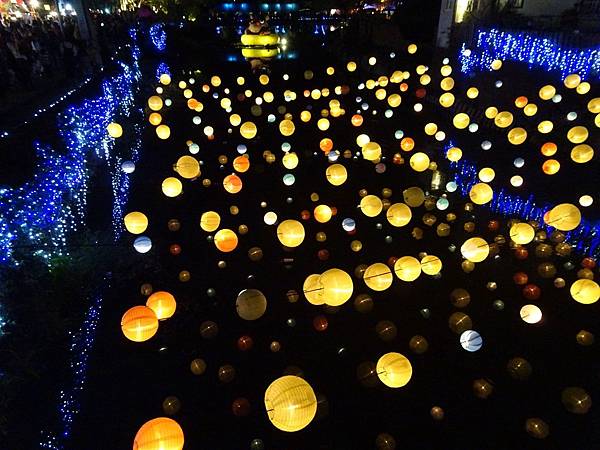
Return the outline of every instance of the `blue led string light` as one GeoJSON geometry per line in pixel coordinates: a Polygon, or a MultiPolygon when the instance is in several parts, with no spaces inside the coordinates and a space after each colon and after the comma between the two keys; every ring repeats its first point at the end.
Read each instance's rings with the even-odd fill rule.
{"type": "Polygon", "coordinates": [[[158,52],[164,52],[166,49],[167,32],[164,29],[164,23],[156,23],[149,28],[149,33],[151,41],[154,46],[158,52]]]}
{"type": "Polygon", "coordinates": [[[42,442],[40,442],[40,448],[52,450],[62,450],[71,433],[74,421],[79,412],[81,399],[87,377],[89,358],[94,343],[102,309],[103,296],[98,293],[93,299],[80,328],[76,333],[70,333],[71,339],[70,352],[71,356],[70,367],[72,374],[71,385],[60,391],[59,397],[60,429],[59,433],[48,431],[42,432],[42,442]]]}
{"type": "MultiPolygon", "coordinates": [[[[529,221],[537,221],[545,229],[551,229],[543,220],[544,213],[550,210],[554,206],[544,203],[539,205],[532,194],[527,199],[511,193],[502,188],[499,192],[495,192],[492,201],[484,205],[494,212],[503,215],[529,221]]],[[[600,257],[600,224],[587,221],[583,219],[580,224],[574,231],[566,233],[566,240],[572,244],[579,252],[598,258],[600,257]]],[[[459,162],[451,162],[450,166],[453,171],[453,177],[462,196],[467,197],[473,185],[479,182],[478,175],[478,167],[473,163],[461,158],[459,162]]],[[[444,147],[444,158],[446,153],[454,144],[450,142],[444,147]]]]}
{"type": "MultiPolygon", "coordinates": [[[[137,32],[133,28],[129,33],[134,45],[130,46],[132,61],[129,65],[119,62],[120,70],[116,75],[104,81],[101,95],[69,108],[58,117],[58,127],[66,149],[59,152],[39,142],[34,143],[38,159],[33,180],[20,187],[0,189],[0,263],[19,263],[14,257],[15,244],[31,246],[34,254],[49,262],[52,257],[66,254],[66,239],[68,232],[76,230],[85,223],[87,193],[89,176],[87,162],[94,154],[111,168],[111,177],[120,177],[120,168],[115,161],[121,156],[112,154],[116,142],[106,132],[107,125],[118,117],[131,114],[135,91],[140,74],[138,61],[140,54],[137,45],[137,32]]],[[[114,202],[121,202],[118,191],[114,196],[114,202]]],[[[122,205],[117,210],[122,211],[122,205]]]]}
{"type": "Polygon", "coordinates": [[[161,75],[164,74],[171,76],[171,73],[169,65],[166,62],[162,61],[157,65],[156,72],[156,79],[159,80],[161,75]]]}
{"type": "Polygon", "coordinates": [[[528,64],[530,68],[538,68],[550,72],[559,71],[563,79],[570,74],[575,73],[579,74],[582,79],[600,79],[600,46],[582,50],[562,47],[552,40],[526,33],[512,33],[491,29],[489,30],[478,30],[476,48],[470,48],[464,42],[459,53],[459,60],[462,72],[468,74],[478,71],[492,70],[491,65],[494,60],[499,59],[505,61],[516,61],[528,64]]]}

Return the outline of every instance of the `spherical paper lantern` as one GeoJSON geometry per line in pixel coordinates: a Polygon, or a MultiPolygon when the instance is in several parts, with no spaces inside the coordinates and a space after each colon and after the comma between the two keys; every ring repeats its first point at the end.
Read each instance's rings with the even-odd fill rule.
{"type": "Polygon", "coordinates": [[[537,306],[532,304],[528,304],[523,306],[520,310],[520,316],[523,321],[530,324],[534,324],[539,322],[542,318],[542,313],[541,309],[537,306]]]}
{"type": "Polygon", "coordinates": [[[294,123],[290,120],[284,119],[286,120],[281,121],[279,125],[279,130],[282,135],[288,137],[286,136],[291,136],[294,132],[295,131],[295,127],[294,123]]]}
{"type": "Polygon", "coordinates": [[[363,279],[366,285],[373,290],[378,291],[383,291],[389,288],[392,284],[393,280],[393,276],[392,272],[388,266],[382,263],[375,263],[369,266],[368,266],[363,275],[363,279]]]}
{"type": "Polygon", "coordinates": [[[138,212],[131,212],[124,217],[124,221],[125,227],[127,231],[133,234],[141,234],[147,229],[148,225],[148,219],[144,213],[138,212]]]}
{"type": "Polygon", "coordinates": [[[156,129],[156,133],[159,138],[163,140],[169,139],[170,135],[170,127],[164,124],[160,124],[156,129]]]}
{"type": "Polygon", "coordinates": [[[382,152],[380,145],[378,143],[370,141],[365,144],[361,149],[362,154],[364,159],[371,161],[375,161],[380,159],[382,152]]]}
{"type": "Polygon", "coordinates": [[[418,207],[422,205],[425,199],[425,195],[423,191],[420,187],[411,187],[403,191],[403,197],[406,204],[412,208],[418,207]]]}
{"type": "Polygon", "coordinates": [[[123,131],[121,125],[117,123],[113,122],[107,126],[107,131],[110,136],[114,138],[118,138],[122,136],[123,131]]]}
{"type": "Polygon", "coordinates": [[[267,299],[261,291],[254,289],[245,289],[238,294],[236,301],[236,309],[237,313],[242,319],[250,321],[258,319],[263,316],[266,311],[267,305],[267,299]]]}
{"type": "Polygon", "coordinates": [[[494,121],[495,125],[499,127],[500,128],[506,128],[512,124],[513,122],[513,114],[507,111],[502,111],[495,116],[494,121]]]}
{"type": "Polygon", "coordinates": [[[134,249],[139,253],[144,254],[151,250],[152,246],[152,242],[150,238],[146,236],[138,236],[134,241],[134,249]]]}
{"type": "Polygon", "coordinates": [[[299,221],[288,219],[280,223],[277,228],[277,236],[280,242],[287,247],[298,247],[303,241],[305,237],[305,231],[303,225],[299,221]]]}
{"type": "Polygon", "coordinates": [[[321,274],[310,274],[305,280],[303,286],[303,292],[309,303],[316,305],[321,305],[325,303],[325,300],[323,296],[324,288],[321,282],[321,274]]]}
{"type": "Polygon", "coordinates": [[[399,388],[405,386],[410,380],[412,376],[412,366],[409,360],[400,353],[391,352],[385,354],[379,358],[376,367],[378,378],[387,386],[393,388],[399,388]]]}
{"type": "Polygon", "coordinates": [[[270,384],[266,391],[264,400],[267,413],[269,419],[274,426],[282,431],[291,432],[299,431],[309,425],[315,416],[317,409],[317,399],[312,388],[306,381],[299,377],[291,375],[287,375],[277,379],[270,384]]]}
{"type": "Polygon", "coordinates": [[[223,187],[227,192],[232,194],[236,194],[240,192],[243,186],[242,180],[235,174],[232,174],[225,177],[223,181],[223,187]]]}
{"type": "Polygon", "coordinates": [[[159,417],[146,422],[138,431],[134,439],[133,450],[182,450],[184,445],[184,435],[183,431],[177,422],[169,418],[163,417],[159,417]]]}
{"type": "Polygon", "coordinates": [[[530,225],[526,223],[515,223],[510,229],[509,235],[512,240],[517,244],[524,245],[529,243],[533,240],[535,236],[535,232],[534,228],[530,225]]]}
{"type": "Polygon", "coordinates": [[[546,224],[555,228],[561,231],[570,231],[576,228],[581,223],[581,213],[575,205],[568,203],[564,203],[556,206],[544,215],[544,220],[546,224]]]}
{"type": "Polygon", "coordinates": [[[324,223],[328,222],[331,218],[333,213],[330,207],[326,205],[318,205],[314,210],[314,216],[318,223],[324,223]]]}
{"type": "Polygon", "coordinates": [[[200,221],[200,226],[204,231],[211,232],[217,230],[220,224],[220,216],[217,212],[209,211],[202,214],[200,221]]]}
{"type": "Polygon", "coordinates": [[[572,284],[570,289],[570,293],[573,299],[578,302],[584,304],[591,304],[597,302],[600,297],[600,287],[595,281],[588,279],[583,278],[576,281],[572,284]]]}
{"type": "Polygon", "coordinates": [[[327,167],[326,172],[326,177],[329,183],[335,186],[340,186],[346,181],[348,176],[346,168],[340,164],[334,164],[327,167]]]}
{"type": "Polygon", "coordinates": [[[421,272],[421,264],[418,259],[411,256],[405,256],[398,259],[394,265],[394,271],[398,278],[404,281],[409,282],[416,280],[420,276],[421,272]]]}
{"type": "Polygon", "coordinates": [[[249,158],[244,155],[240,156],[239,156],[234,159],[233,164],[234,170],[240,173],[244,173],[248,170],[250,166],[250,162],[249,158]]]}
{"type": "Polygon", "coordinates": [[[154,95],[155,96],[151,96],[148,100],[148,104],[149,108],[153,111],[159,111],[163,106],[163,102],[160,96],[154,95]]]}
{"type": "Polygon", "coordinates": [[[326,304],[332,306],[339,306],[345,303],[352,296],[353,290],[353,284],[351,276],[341,269],[334,268],[326,271],[321,275],[319,282],[323,287],[323,292],[322,294],[326,304]]]}
{"type": "Polygon", "coordinates": [[[466,330],[461,334],[460,339],[460,343],[463,348],[467,351],[472,352],[478,351],[482,347],[483,341],[482,337],[477,331],[471,330],[466,330]]]}
{"type": "Polygon", "coordinates": [[[427,255],[422,258],[420,263],[421,265],[421,269],[425,274],[430,275],[436,275],[441,271],[442,267],[442,262],[440,258],[436,256],[432,255],[427,255]]]}
{"type": "Polygon", "coordinates": [[[174,296],[168,292],[164,291],[157,291],[149,296],[146,303],[146,306],[153,310],[159,320],[167,319],[173,316],[175,312],[176,308],[176,301],[174,296]]]}
{"type": "Polygon", "coordinates": [[[292,170],[298,166],[299,160],[297,154],[293,152],[289,152],[284,155],[282,159],[282,162],[285,168],[289,169],[287,170],[292,170]]]}
{"type": "Polygon", "coordinates": [[[198,177],[200,174],[200,166],[198,160],[191,156],[186,155],[179,158],[176,163],[175,168],[176,172],[182,177],[186,179],[192,179],[198,177]]]}
{"type": "Polygon", "coordinates": [[[238,238],[236,234],[232,230],[228,229],[221,229],[215,234],[214,239],[215,246],[221,251],[226,253],[235,250],[238,244],[238,238]]]}
{"type": "Polygon", "coordinates": [[[469,193],[469,196],[472,201],[477,204],[482,205],[491,201],[493,197],[493,191],[491,187],[486,183],[478,183],[473,185],[469,193]]]}
{"type": "Polygon", "coordinates": [[[554,86],[550,85],[544,85],[539,91],[539,97],[543,100],[548,100],[552,99],[555,95],[556,93],[556,89],[554,86]]]}
{"type": "Polygon", "coordinates": [[[477,237],[473,237],[465,241],[461,247],[461,253],[464,258],[472,262],[476,263],[481,262],[485,260],[489,254],[490,250],[490,246],[484,239],[477,237]]]}
{"type": "Polygon", "coordinates": [[[367,195],[361,199],[360,206],[361,211],[368,217],[374,217],[380,214],[383,208],[383,204],[380,198],[374,195],[367,195]]]}
{"type": "Polygon", "coordinates": [[[406,204],[402,203],[395,203],[388,208],[386,212],[386,217],[388,221],[392,226],[397,227],[402,227],[408,224],[412,217],[412,212],[410,208],[406,204]]]}
{"type": "Polygon", "coordinates": [[[168,177],[163,181],[162,186],[162,190],[164,194],[168,197],[175,197],[182,193],[182,184],[180,180],[174,177],[168,177]]]}
{"type": "Polygon", "coordinates": [[[148,340],[154,336],[159,328],[158,319],[155,313],[151,308],[144,306],[135,306],[126,311],[121,320],[121,329],[126,338],[135,342],[143,342],[148,340]]]}
{"type": "Polygon", "coordinates": [[[586,127],[582,126],[575,126],[570,129],[567,133],[567,137],[569,141],[576,144],[580,144],[587,140],[589,133],[586,127]]]}
{"type": "Polygon", "coordinates": [[[256,125],[252,122],[247,121],[249,122],[244,122],[240,127],[240,135],[246,139],[251,139],[255,137],[257,133],[257,129],[256,125]]]}
{"type": "Polygon", "coordinates": [[[590,146],[586,144],[579,144],[574,147],[571,151],[570,156],[573,161],[580,164],[589,162],[593,158],[594,154],[594,149],[590,146]]]}

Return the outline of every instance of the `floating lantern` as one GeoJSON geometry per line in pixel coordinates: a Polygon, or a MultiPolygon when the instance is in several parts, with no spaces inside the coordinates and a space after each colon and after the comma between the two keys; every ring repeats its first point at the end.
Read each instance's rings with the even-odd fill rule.
{"type": "Polygon", "coordinates": [[[331,219],[332,215],[332,211],[330,207],[326,205],[318,205],[314,210],[313,214],[316,220],[321,223],[325,223],[329,221],[331,219]]]}
{"type": "Polygon", "coordinates": [[[421,264],[418,259],[411,256],[405,256],[398,259],[394,265],[394,272],[398,277],[400,279],[407,282],[411,282],[415,280],[420,276],[421,272],[421,264]]]}
{"type": "Polygon", "coordinates": [[[139,253],[144,254],[151,250],[152,246],[152,242],[150,238],[146,236],[141,236],[137,238],[136,238],[133,245],[135,250],[139,253]]]}
{"type": "Polygon", "coordinates": [[[303,241],[305,237],[305,231],[303,225],[299,222],[295,220],[289,219],[280,223],[277,228],[277,236],[280,242],[287,247],[298,247],[303,241]]]}
{"type": "Polygon", "coordinates": [[[533,304],[529,304],[523,306],[520,310],[520,316],[523,321],[529,324],[534,324],[539,322],[542,318],[542,312],[540,308],[533,304]]]}
{"type": "Polygon", "coordinates": [[[410,380],[412,376],[412,366],[409,360],[400,353],[391,352],[385,354],[379,358],[376,368],[378,378],[387,386],[393,388],[399,388],[405,386],[410,380]]]}
{"type": "Polygon", "coordinates": [[[482,205],[491,201],[493,197],[493,191],[491,187],[486,183],[478,183],[473,185],[469,193],[469,196],[472,201],[477,204],[482,205]]]}
{"type": "Polygon", "coordinates": [[[177,422],[169,418],[161,417],[146,422],[138,431],[134,439],[133,450],[182,450],[184,445],[184,435],[183,431],[177,422]]]}
{"type": "Polygon", "coordinates": [[[168,292],[164,291],[157,291],[150,295],[146,302],[146,306],[153,310],[158,320],[163,320],[172,317],[175,312],[176,308],[176,301],[174,296],[168,292]]]}
{"type": "Polygon", "coordinates": [[[474,237],[466,240],[461,247],[461,253],[464,258],[472,262],[476,263],[481,262],[485,260],[489,254],[490,250],[489,245],[484,239],[478,237],[474,237]]]}
{"type": "Polygon", "coordinates": [[[340,164],[334,164],[327,167],[326,172],[326,177],[329,183],[335,186],[340,186],[346,181],[348,176],[346,168],[340,164]]]}
{"type": "Polygon", "coordinates": [[[136,306],[129,309],[123,316],[121,320],[121,329],[126,338],[135,342],[143,342],[148,340],[156,334],[159,325],[157,316],[153,310],[145,306],[136,306]]]}
{"type": "Polygon", "coordinates": [[[561,231],[570,231],[576,228],[581,223],[581,213],[577,207],[569,203],[564,203],[556,206],[544,215],[544,220],[546,224],[555,228],[561,231]]]}
{"type": "Polygon", "coordinates": [[[168,197],[175,197],[179,195],[182,191],[182,184],[180,180],[174,177],[168,177],[163,181],[162,186],[162,190],[164,194],[168,197]]]}
{"type": "Polygon", "coordinates": [[[233,251],[237,247],[238,243],[238,238],[236,234],[232,230],[228,229],[221,229],[215,234],[214,239],[215,246],[221,251],[226,253],[233,251]]]}
{"type": "Polygon", "coordinates": [[[232,174],[225,177],[223,181],[223,187],[227,192],[232,194],[236,194],[240,192],[243,186],[242,180],[235,174],[232,174]]]}
{"type": "Polygon", "coordinates": [[[383,208],[383,204],[380,198],[374,195],[367,195],[361,199],[360,206],[359,206],[361,210],[366,216],[370,217],[374,217],[380,214],[383,208]]]}
{"type": "Polygon", "coordinates": [[[217,230],[220,224],[220,217],[218,213],[213,211],[209,211],[202,214],[200,221],[200,226],[204,231],[211,232],[217,230]]]}
{"type": "Polygon", "coordinates": [[[182,177],[188,179],[192,179],[198,177],[200,174],[200,166],[198,161],[194,157],[186,155],[179,158],[176,163],[175,168],[176,172],[182,177]]]}
{"type": "Polygon", "coordinates": [[[267,413],[269,419],[274,426],[282,431],[291,432],[299,431],[309,425],[315,416],[317,411],[317,399],[311,386],[305,380],[296,376],[288,375],[277,379],[270,384],[266,391],[264,400],[267,413]]]}
{"type": "Polygon", "coordinates": [[[583,278],[576,281],[571,285],[570,292],[571,295],[574,300],[582,304],[591,304],[597,302],[600,297],[600,286],[595,281],[588,279],[583,278]]]}
{"type": "Polygon", "coordinates": [[[236,301],[236,310],[238,315],[243,319],[249,321],[256,320],[263,316],[266,311],[267,305],[267,299],[261,291],[254,289],[245,289],[238,294],[236,301]]]}
{"type": "Polygon", "coordinates": [[[510,229],[509,233],[511,240],[517,244],[524,245],[529,243],[533,240],[535,236],[535,232],[534,228],[530,225],[526,223],[518,223],[513,225],[510,229]]]}
{"type": "Polygon", "coordinates": [[[122,136],[123,132],[121,125],[117,123],[113,122],[107,126],[107,131],[110,136],[114,138],[118,138],[122,136]]]}
{"type": "Polygon", "coordinates": [[[478,351],[482,347],[483,341],[481,335],[477,332],[473,330],[466,330],[461,334],[460,339],[460,343],[463,348],[467,351],[472,352],[478,351]]]}
{"type": "Polygon", "coordinates": [[[412,213],[410,208],[406,204],[402,203],[395,203],[388,208],[386,212],[386,217],[388,221],[392,226],[397,227],[402,227],[408,224],[412,217],[412,213]]]}
{"type": "Polygon", "coordinates": [[[389,288],[392,284],[393,280],[393,276],[392,272],[388,266],[382,263],[376,263],[367,267],[363,275],[363,280],[368,287],[376,291],[383,291],[389,288]]]}
{"type": "Polygon", "coordinates": [[[125,227],[127,231],[133,234],[141,234],[147,229],[148,225],[148,218],[143,213],[139,212],[132,212],[127,214],[124,218],[125,227]]]}

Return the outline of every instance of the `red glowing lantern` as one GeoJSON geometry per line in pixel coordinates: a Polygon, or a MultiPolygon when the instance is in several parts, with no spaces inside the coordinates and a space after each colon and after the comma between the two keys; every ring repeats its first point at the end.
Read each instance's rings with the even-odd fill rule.
{"type": "Polygon", "coordinates": [[[328,326],[328,321],[326,317],[321,315],[317,316],[313,319],[313,326],[317,331],[321,332],[326,330],[328,326]]]}
{"type": "Polygon", "coordinates": [[[238,338],[237,343],[238,349],[242,351],[246,351],[250,350],[253,346],[253,339],[249,336],[245,335],[238,338]]]}
{"type": "Polygon", "coordinates": [[[538,300],[541,295],[541,290],[537,285],[533,284],[527,284],[523,289],[522,293],[525,298],[529,300],[538,300]]]}

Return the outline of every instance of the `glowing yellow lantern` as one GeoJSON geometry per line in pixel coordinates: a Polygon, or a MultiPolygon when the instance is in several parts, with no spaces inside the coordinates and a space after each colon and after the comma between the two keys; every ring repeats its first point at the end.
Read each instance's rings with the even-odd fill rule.
{"type": "Polygon", "coordinates": [[[395,203],[388,208],[386,212],[386,217],[388,221],[392,226],[397,227],[402,227],[408,224],[412,217],[412,211],[406,204],[402,203],[395,203]]]}
{"type": "Polygon", "coordinates": [[[548,100],[552,99],[555,95],[556,93],[556,89],[554,86],[550,85],[544,85],[539,91],[539,97],[543,100],[548,100]]]}
{"type": "Polygon", "coordinates": [[[496,71],[500,69],[502,66],[502,61],[498,59],[497,59],[491,62],[491,68],[496,71]]]}
{"type": "Polygon", "coordinates": [[[284,167],[290,170],[291,170],[297,167],[299,162],[299,159],[296,153],[292,152],[288,152],[283,156],[282,161],[284,167]]]}
{"type": "Polygon", "coordinates": [[[431,77],[427,74],[423,74],[420,78],[419,80],[422,86],[423,85],[428,85],[431,81],[431,77]]]}
{"type": "Polygon", "coordinates": [[[240,135],[246,139],[251,139],[255,137],[257,133],[257,129],[256,125],[252,122],[248,121],[249,122],[244,122],[240,127],[240,135]]]}
{"type": "Polygon", "coordinates": [[[581,95],[584,95],[588,93],[591,89],[591,84],[588,82],[581,82],[576,88],[576,92],[581,95]]]}
{"type": "Polygon", "coordinates": [[[314,392],[311,386],[302,378],[295,376],[288,375],[277,379],[270,384],[266,391],[264,400],[267,413],[269,419],[274,426],[280,430],[288,432],[296,432],[308,426],[315,416],[317,409],[317,400],[314,392]]]}
{"type": "Polygon", "coordinates": [[[371,141],[366,143],[361,149],[362,154],[364,159],[371,161],[376,161],[380,159],[382,152],[382,150],[379,144],[371,141]]]}
{"type": "Polygon", "coordinates": [[[388,266],[382,263],[375,263],[369,266],[368,266],[363,275],[363,280],[368,287],[375,291],[383,291],[389,288],[393,282],[393,276],[392,272],[388,266]]]}
{"type": "Polygon", "coordinates": [[[249,170],[250,165],[250,161],[248,157],[244,155],[243,155],[236,157],[233,162],[233,169],[240,173],[244,173],[249,170]]]}
{"type": "Polygon", "coordinates": [[[553,175],[557,173],[560,169],[560,162],[555,159],[547,159],[542,165],[542,170],[545,174],[549,175],[553,175]]]}
{"type": "Polygon", "coordinates": [[[465,113],[459,113],[454,116],[453,121],[453,125],[458,129],[464,129],[469,125],[470,121],[470,120],[469,116],[465,113]]]}
{"type": "Polygon", "coordinates": [[[496,107],[492,106],[489,107],[485,109],[485,116],[489,119],[494,119],[498,113],[498,109],[496,107]]]}
{"type": "Polygon", "coordinates": [[[193,91],[190,89],[185,89],[183,92],[183,96],[187,99],[191,99],[193,95],[193,91]]]}
{"type": "Polygon", "coordinates": [[[233,251],[237,247],[238,243],[238,238],[236,234],[232,230],[228,229],[221,229],[215,234],[214,239],[215,246],[221,251],[226,253],[233,251]]]}
{"type": "Polygon", "coordinates": [[[329,183],[335,186],[340,186],[346,181],[348,176],[346,168],[340,164],[334,164],[329,166],[326,170],[326,177],[329,183]]]}
{"type": "Polygon", "coordinates": [[[389,106],[394,108],[399,106],[401,103],[401,97],[399,94],[395,93],[389,96],[387,100],[389,106]]]}
{"type": "Polygon", "coordinates": [[[325,118],[322,118],[318,120],[317,125],[318,129],[322,131],[326,131],[329,127],[330,125],[329,120],[325,118]]]}
{"type": "Polygon", "coordinates": [[[188,179],[192,179],[198,177],[200,174],[200,166],[198,161],[194,157],[186,155],[179,158],[176,163],[175,168],[176,172],[182,177],[188,179]]]}
{"type": "Polygon", "coordinates": [[[175,197],[179,195],[182,191],[182,184],[180,180],[174,177],[167,177],[162,183],[162,190],[164,194],[168,197],[175,197]]]}
{"type": "Polygon", "coordinates": [[[440,72],[442,76],[449,76],[452,72],[452,67],[449,65],[444,65],[440,68],[440,72]]]}
{"type": "Polygon", "coordinates": [[[582,126],[575,126],[570,129],[567,134],[567,137],[569,141],[576,144],[580,144],[587,140],[589,133],[586,127],[582,126]]]}
{"type": "Polygon", "coordinates": [[[208,232],[212,232],[218,229],[221,220],[220,216],[217,212],[211,211],[207,211],[201,215],[200,226],[203,230],[208,232]]]}
{"type": "Polygon", "coordinates": [[[334,268],[326,271],[321,275],[319,282],[322,287],[323,285],[323,292],[322,294],[326,304],[332,306],[340,306],[351,298],[353,291],[353,284],[351,276],[341,269],[334,268]]]}
{"type": "Polygon", "coordinates": [[[125,227],[127,231],[133,234],[140,234],[144,232],[147,228],[148,224],[148,220],[145,214],[138,212],[131,212],[124,217],[124,221],[125,227]]]}
{"type": "Polygon", "coordinates": [[[577,87],[580,83],[581,81],[581,77],[577,74],[570,74],[565,78],[564,83],[565,87],[569,89],[573,89],[577,87]]]}
{"type": "Polygon", "coordinates": [[[162,116],[158,113],[156,112],[149,114],[149,121],[152,125],[156,126],[160,124],[162,120],[162,116]]]}
{"type": "Polygon", "coordinates": [[[446,154],[447,159],[453,162],[457,162],[458,161],[462,158],[462,151],[460,148],[454,147],[450,147],[452,148],[449,148],[446,154]]]}
{"type": "Polygon", "coordinates": [[[488,167],[481,169],[478,174],[479,179],[483,182],[488,183],[492,181],[495,177],[495,171],[491,168],[486,168],[488,167]]]}
{"type": "Polygon", "coordinates": [[[148,98],[148,105],[151,110],[154,111],[159,111],[163,106],[163,102],[160,96],[155,95],[148,98]]]}
{"type": "Polygon", "coordinates": [[[294,133],[295,129],[295,127],[294,123],[290,120],[284,119],[286,120],[281,121],[279,125],[279,129],[280,133],[284,136],[290,136],[294,133]]]}
{"type": "Polygon", "coordinates": [[[596,114],[600,113],[600,97],[597,97],[590,100],[587,105],[588,111],[594,114],[596,114]]]}
{"type": "Polygon", "coordinates": [[[221,85],[221,81],[220,77],[215,75],[211,77],[210,82],[212,86],[217,87],[221,85]]]}
{"type": "Polygon", "coordinates": [[[232,174],[225,177],[223,181],[223,185],[225,189],[228,193],[235,194],[241,191],[243,184],[241,179],[235,174],[232,174]]]}
{"type": "Polygon", "coordinates": [[[168,125],[162,124],[163,125],[159,125],[156,129],[156,133],[159,138],[163,140],[169,139],[170,135],[170,129],[168,125]]]}
{"type": "Polygon", "coordinates": [[[163,417],[159,417],[146,422],[138,431],[134,439],[133,450],[182,450],[184,445],[184,435],[183,431],[177,422],[169,418],[163,417]]]}
{"type": "Polygon", "coordinates": [[[528,101],[528,98],[524,96],[520,96],[515,99],[515,106],[519,108],[523,108],[527,105],[528,101]]]}
{"type": "Polygon", "coordinates": [[[176,308],[176,301],[173,295],[168,292],[164,291],[157,291],[150,295],[146,303],[146,306],[153,310],[159,320],[163,320],[172,317],[175,312],[176,308]]]}
{"type": "Polygon", "coordinates": [[[481,262],[485,260],[489,254],[489,244],[483,239],[479,237],[473,237],[465,241],[461,247],[461,253],[464,258],[472,262],[477,263],[481,262]]]}
{"type": "Polygon", "coordinates": [[[398,278],[402,280],[407,282],[411,282],[415,280],[420,276],[421,272],[421,264],[418,259],[411,256],[405,256],[398,259],[394,265],[394,271],[398,278]]]}
{"type": "Polygon", "coordinates": [[[407,48],[408,53],[411,54],[415,54],[417,52],[418,48],[416,44],[410,44],[407,48]]]}
{"type": "Polygon", "coordinates": [[[237,114],[231,114],[229,118],[230,124],[233,126],[238,126],[241,122],[241,117],[237,114]]]}
{"type": "Polygon", "coordinates": [[[301,112],[300,117],[301,121],[306,123],[306,122],[310,121],[311,117],[311,113],[309,111],[305,110],[301,112]]]}
{"type": "Polygon", "coordinates": [[[400,146],[403,151],[408,151],[406,152],[413,150],[415,145],[415,141],[410,137],[406,137],[401,140],[400,145],[400,146]]]}
{"type": "Polygon", "coordinates": [[[277,236],[280,242],[287,247],[293,248],[299,246],[303,241],[305,237],[305,231],[303,225],[298,221],[289,219],[283,221],[278,225],[277,230],[277,236]]]}
{"type": "Polygon", "coordinates": [[[430,159],[428,155],[422,152],[417,152],[411,156],[410,161],[410,165],[412,169],[418,172],[422,172],[428,169],[430,164],[430,159]]]}
{"type": "Polygon", "coordinates": [[[587,163],[593,158],[594,154],[594,149],[590,146],[586,144],[579,144],[574,147],[571,151],[570,156],[573,161],[577,163],[587,163]]]}
{"type": "Polygon", "coordinates": [[[332,215],[332,211],[330,207],[326,205],[318,205],[314,210],[314,216],[318,223],[325,223],[329,221],[331,219],[332,215]]]}
{"type": "Polygon", "coordinates": [[[508,139],[509,142],[514,145],[519,145],[526,141],[527,135],[527,133],[525,129],[520,127],[515,127],[509,131],[507,135],[508,139]]]}
{"type": "Polygon", "coordinates": [[[581,213],[575,205],[568,203],[564,203],[556,206],[544,215],[544,220],[546,224],[555,228],[561,231],[570,231],[576,228],[581,223],[581,213]]]}
{"type": "Polygon", "coordinates": [[[323,286],[321,282],[321,274],[310,274],[305,280],[303,284],[303,292],[309,303],[315,305],[320,305],[325,304],[325,300],[323,294],[324,290],[323,286]]]}
{"type": "Polygon", "coordinates": [[[511,240],[517,244],[524,245],[528,244],[533,240],[535,236],[535,232],[534,228],[530,225],[526,223],[515,223],[510,229],[509,233],[511,240]]]}
{"type": "Polygon", "coordinates": [[[471,87],[467,90],[466,94],[469,99],[473,99],[477,98],[479,94],[479,90],[475,87],[471,87]]]}
{"type": "Polygon", "coordinates": [[[375,217],[380,214],[383,208],[383,204],[380,198],[374,195],[367,195],[361,199],[360,206],[361,211],[368,217],[375,217]]]}
{"type": "Polygon", "coordinates": [[[126,338],[135,342],[143,342],[148,340],[156,334],[159,325],[157,316],[153,310],[146,306],[135,306],[126,311],[121,320],[121,329],[126,338]]]}
{"type": "Polygon", "coordinates": [[[113,122],[107,126],[107,131],[110,136],[114,138],[118,138],[122,136],[123,131],[121,125],[117,123],[113,122]]]}
{"type": "Polygon", "coordinates": [[[391,352],[385,354],[379,358],[376,367],[377,374],[380,380],[387,386],[393,388],[399,388],[405,386],[410,380],[412,376],[412,366],[409,360],[400,353],[391,352]]]}
{"type": "Polygon", "coordinates": [[[425,274],[430,275],[435,275],[439,273],[442,268],[442,262],[440,258],[436,256],[432,255],[427,255],[421,259],[421,269],[425,274]]]}
{"type": "Polygon", "coordinates": [[[499,113],[498,113],[494,119],[494,124],[500,128],[506,128],[512,124],[513,122],[513,114],[508,111],[503,111],[499,113]]]}
{"type": "Polygon", "coordinates": [[[386,98],[387,94],[385,89],[381,88],[377,90],[376,89],[375,96],[378,100],[382,100],[386,98]]]}
{"type": "Polygon", "coordinates": [[[533,104],[534,103],[530,103],[524,107],[524,113],[525,115],[530,117],[535,115],[536,114],[538,109],[537,105],[533,104]]]}
{"type": "Polygon", "coordinates": [[[438,128],[436,124],[434,123],[427,123],[424,128],[425,133],[430,136],[432,136],[437,132],[438,128]]]}
{"type": "Polygon", "coordinates": [[[353,61],[349,61],[346,66],[348,71],[350,72],[354,72],[356,70],[357,66],[357,64],[353,61]]]}
{"type": "Polygon", "coordinates": [[[583,278],[576,281],[572,284],[570,289],[570,293],[573,299],[578,302],[584,304],[592,304],[598,301],[600,297],[600,287],[595,281],[588,279],[583,278]]]}
{"type": "Polygon", "coordinates": [[[445,91],[449,91],[454,88],[455,83],[453,78],[451,77],[445,77],[447,78],[443,78],[440,82],[440,87],[445,91]]]}
{"type": "Polygon", "coordinates": [[[362,148],[363,147],[369,142],[370,142],[370,139],[368,135],[364,134],[361,134],[357,136],[356,141],[357,145],[362,148]]]}
{"type": "Polygon", "coordinates": [[[538,125],[538,131],[543,134],[547,134],[551,132],[553,129],[553,123],[549,120],[543,120],[545,121],[541,121],[538,125]]]}
{"type": "Polygon", "coordinates": [[[452,93],[448,92],[446,92],[440,96],[439,101],[440,105],[446,108],[447,108],[451,107],[454,103],[455,99],[455,97],[452,93]]]}
{"type": "Polygon", "coordinates": [[[169,75],[169,74],[164,73],[160,75],[159,80],[161,84],[165,85],[169,85],[171,82],[171,78],[169,75]]]}
{"type": "Polygon", "coordinates": [[[493,191],[491,187],[486,183],[476,183],[471,189],[469,193],[470,200],[477,204],[482,205],[491,201],[493,197],[493,191]]]}
{"type": "Polygon", "coordinates": [[[543,155],[546,156],[550,156],[554,155],[557,151],[558,148],[556,144],[552,142],[547,142],[542,145],[542,146],[540,150],[543,155]]]}

